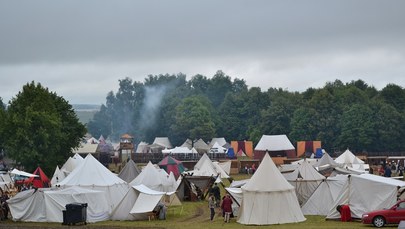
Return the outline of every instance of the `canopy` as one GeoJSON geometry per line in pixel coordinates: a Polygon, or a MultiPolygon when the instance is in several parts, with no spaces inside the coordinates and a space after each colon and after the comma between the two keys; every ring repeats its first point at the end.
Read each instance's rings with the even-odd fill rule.
{"type": "Polygon", "coordinates": [[[164,169],[169,175],[171,171],[173,173],[176,179],[180,176],[180,174],[184,172],[185,170],[183,165],[181,161],[179,161],[174,158],[170,156],[167,156],[161,160],[158,164],[160,168],[164,169]]]}
{"type": "Polygon", "coordinates": [[[28,177],[38,177],[38,175],[29,173],[22,171],[19,170],[14,168],[10,173],[16,175],[28,177]]]}

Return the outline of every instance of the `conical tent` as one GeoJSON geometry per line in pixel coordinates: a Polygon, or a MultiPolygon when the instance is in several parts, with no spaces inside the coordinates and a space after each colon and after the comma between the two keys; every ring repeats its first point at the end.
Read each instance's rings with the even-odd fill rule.
{"type": "Polygon", "coordinates": [[[32,173],[39,176],[35,177],[31,177],[25,180],[24,183],[29,184],[31,183],[34,187],[39,188],[49,187],[50,185],[50,180],[45,174],[40,167],[36,167],[38,168],[32,173]]]}
{"type": "Polygon", "coordinates": [[[141,172],[141,171],[136,164],[131,158],[125,165],[124,167],[118,175],[120,178],[128,183],[135,179],[141,172]]]}
{"type": "Polygon", "coordinates": [[[57,185],[63,188],[67,187],[78,186],[89,189],[94,190],[104,191],[106,195],[106,199],[108,203],[111,208],[110,211],[114,209],[119,201],[123,198],[128,191],[129,187],[127,183],[120,178],[109,170],[98,161],[90,154],[88,154],[82,163],[76,168],[63,180],[59,183],[57,185]]]}
{"type": "Polygon", "coordinates": [[[158,164],[160,168],[164,169],[169,175],[171,171],[173,173],[176,179],[180,176],[180,174],[184,172],[185,170],[183,165],[181,161],[179,161],[174,158],[170,156],[167,156],[161,160],[158,164]]]}
{"type": "Polygon", "coordinates": [[[301,211],[294,188],[283,176],[277,168],[268,154],[265,154],[263,160],[255,173],[247,183],[242,188],[243,197],[242,198],[242,203],[238,215],[239,213],[238,223],[253,225],[260,225],[279,224],[301,222],[306,220],[301,211]]]}

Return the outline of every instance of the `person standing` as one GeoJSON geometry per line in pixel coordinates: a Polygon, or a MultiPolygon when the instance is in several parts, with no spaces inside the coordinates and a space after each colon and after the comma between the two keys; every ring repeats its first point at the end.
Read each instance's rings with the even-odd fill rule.
{"type": "Polygon", "coordinates": [[[212,222],[214,218],[215,212],[215,199],[213,195],[214,194],[210,194],[208,201],[208,205],[210,210],[210,221],[212,222]]]}
{"type": "Polygon", "coordinates": [[[218,183],[215,183],[211,190],[215,198],[217,208],[218,207],[219,207],[221,199],[220,189],[217,184],[218,183]]]}
{"type": "Polygon", "coordinates": [[[221,206],[222,209],[225,214],[224,215],[224,221],[228,223],[229,223],[230,218],[232,211],[232,203],[233,203],[231,198],[228,193],[223,200],[221,206]]]}

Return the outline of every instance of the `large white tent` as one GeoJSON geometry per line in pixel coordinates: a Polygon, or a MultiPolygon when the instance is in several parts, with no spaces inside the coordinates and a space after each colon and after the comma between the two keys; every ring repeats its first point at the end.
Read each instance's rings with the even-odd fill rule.
{"type": "Polygon", "coordinates": [[[246,184],[242,188],[243,196],[238,218],[238,223],[244,224],[259,225],[279,224],[301,222],[306,220],[301,211],[296,194],[295,189],[283,176],[277,168],[268,154],[265,154],[263,159],[256,172],[246,184]]]}
{"type": "Polygon", "coordinates": [[[349,169],[351,169],[359,171],[365,171],[369,169],[369,165],[367,164],[359,158],[354,155],[348,148],[347,150],[338,157],[335,160],[335,162],[340,164],[349,169]]]}
{"type": "Polygon", "coordinates": [[[107,201],[99,201],[105,199],[105,193],[101,191],[91,190],[78,187],[72,187],[64,189],[52,189],[48,188],[44,189],[32,189],[21,192],[7,201],[14,221],[39,222],[63,222],[63,216],[62,212],[67,204],[76,203],[87,203],[87,207],[86,214],[87,212],[86,222],[96,222],[110,219],[109,218],[109,207],[107,201]]]}
{"type": "Polygon", "coordinates": [[[206,153],[204,153],[200,160],[195,164],[194,169],[193,171],[189,171],[186,173],[192,174],[195,176],[210,176],[217,177],[218,175],[219,180],[225,178],[225,179],[230,177],[229,176],[225,170],[218,164],[220,163],[213,163],[206,153]]]}
{"type": "Polygon", "coordinates": [[[305,160],[304,159],[297,169],[290,173],[285,173],[283,174],[287,181],[295,187],[295,188],[300,205],[304,204],[307,200],[317,188],[320,183],[326,178],[315,170],[316,169],[305,160]]]}
{"type": "Polygon", "coordinates": [[[76,168],[62,181],[55,185],[63,188],[67,187],[78,186],[83,187],[89,189],[103,191],[106,193],[106,200],[109,205],[111,211],[116,207],[118,202],[122,199],[127,192],[129,188],[128,183],[124,181],[105,167],[90,154],[88,154],[82,163],[76,168]]]}
{"type": "Polygon", "coordinates": [[[304,215],[321,215],[326,216],[329,212],[338,197],[338,196],[347,180],[347,175],[338,175],[333,177],[329,177],[322,182],[301,208],[304,215]]]}
{"type": "Polygon", "coordinates": [[[354,174],[346,176],[349,177],[338,195],[338,197],[332,206],[326,218],[329,219],[336,219],[340,218],[340,213],[335,209],[339,205],[349,205],[351,212],[352,218],[361,218],[363,213],[379,209],[388,208],[395,204],[397,200],[398,189],[405,186],[405,182],[403,181],[393,179],[370,174],[352,175],[354,174]]]}

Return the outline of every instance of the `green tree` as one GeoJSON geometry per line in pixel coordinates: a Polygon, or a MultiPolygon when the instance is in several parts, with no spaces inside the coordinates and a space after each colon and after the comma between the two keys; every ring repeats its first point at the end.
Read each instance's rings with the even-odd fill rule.
{"type": "Polygon", "coordinates": [[[403,137],[405,134],[405,120],[404,115],[398,112],[392,105],[385,103],[378,103],[372,107],[375,112],[373,122],[374,120],[375,126],[376,139],[373,143],[373,147],[374,151],[378,151],[382,152],[387,151],[403,151],[405,148],[405,138],[403,137]]]}
{"type": "Polygon", "coordinates": [[[380,95],[383,100],[387,103],[391,105],[395,108],[400,112],[404,112],[405,110],[405,90],[401,87],[397,85],[393,84],[389,84],[381,90],[380,95]]]}
{"type": "Polygon", "coordinates": [[[63,98],[45,88],[39,83],[32,82],[24,85],[22,91],[18,93],[16,97],[12,99],[8,108],[7,113],[5,129],[5,147],[8,156],[24,167],[29,172],[33,171],[37,166],[41,166],[44,171],[49,175],[52,173],[56,165],[61,165],[71,154],[72,148],[77,147],[86,132],[85,128],[79,121],[71,105],[63,98]]]}
{"type": "Polygon", "coordinates": [[[291,128],[290,137],[293,142],[296,142],[302,140],[317,140],[317,133],[315,115],[316,117],[316,112],[314,109],[301,107],[302,108],[299,108],[295,111],[291,120],[291,128]]]}
{"type": "Polygon", "coordinates": [[[373,120],[372,110],[368,106],[361,104],[355,104],[348,109],[343,112],[341,120],[340,119],[341,133],[336,140],[341,148],[349,148],[355,152],[361,152],[369,150],[372,144],[375,139],[374,135],[375,131],[375,126],[373,120]]]}
{"type": "Polygon", "coordinates": [[[211,116],[208,101],[202,97],[188,97],[183,100],[176,108],[176,115],[175,122],[171,128],[175,136],[180,139],[184,139],[188,138],[193,139],[197,139],[201,138],[205,140],[211,139],[215,134],[215,127],[214,123],[211,119],[211,116]]]}

